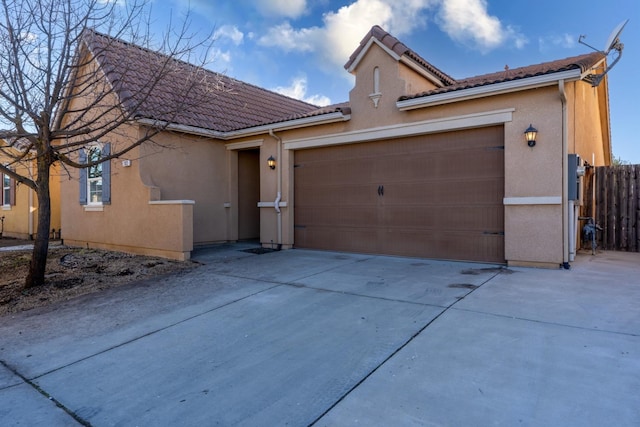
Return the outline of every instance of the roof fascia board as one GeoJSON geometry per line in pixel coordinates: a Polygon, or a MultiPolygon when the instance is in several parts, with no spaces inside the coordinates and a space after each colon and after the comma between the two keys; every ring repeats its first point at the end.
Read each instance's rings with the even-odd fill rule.
{"type": "Polygon", "coordinates": [[[360,62],[364,57],[374,42],[381,48],[394,59],[397,61],[399,61],[401,57],[399,56],[393,51],[386,46],[375,37],[371,37],[351,65],[347,70],[350,74],[356,69],[360,62]]]}
{"type": "Polygon", "coordinates": [[[583,75],[580,70],[575,69],[566,71],[503,82],[438,94],[395,102],[397,107],[401,111],[405,111],[450,103],[496,95],[519,91],[554,85],[560,80],[570,81],[574,81],[582,79],[583,75]]]}
{"type": "Polygon", "coordinates": [[[268,132],[270,129],[274,131],[280,131],[332,123],[346,121],[350,120],[351,116],[348,114],[346,115],[341,112],[332,113],[281,122],[277,123],[258,126],[235,131],[225,132],[216,131],[197,127],[172,123],[150,119],[138,119],[139,124],[155,127],[165,127],[166,130],[179,132],[223,140],[229,140],[262,134],[268,132]]]}
{"type": "Polygon", "coordinates": [[[278,131],[282,131],[306,127],[339,122],[350,120],[351,116],[350,114],[344,114],[341,112],[335,112],[326,114],[281,122],[277,123],[258,126],[225,133],[226,139],[231,139],[261,134],[270,131],[268,130],[278,131]]]}
{"type": "Polygon", "coordinates": [[[258,139],[260,140],[256,140],[240,142],[226,144],[226,148],[229,152],[230,151],[253,148],[258,148],[262,146],[264,141],[264,139],[258,139]]]}
{"type": "Polygon", "coordinates": [[[437,133],[445,131],[496,125],[512,121],[512,116],[515,108],[505,109],[429,120],[418,122],[380,127],[308,138],[296,139],[284,142],[284,149],[302,149],[338,145],[366,142],[376,140],[409,136],[421,134],[437,133]]]}

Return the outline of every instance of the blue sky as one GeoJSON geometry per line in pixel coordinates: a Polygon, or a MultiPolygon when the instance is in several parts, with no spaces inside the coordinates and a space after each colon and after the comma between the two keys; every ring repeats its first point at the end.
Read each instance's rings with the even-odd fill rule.
{"type": "Polygon", "coordinates": [[[352,76],[342,67],[372,25],[380,25],[438,68],[457,79],[502,70],[507,65],[512,68],[588,53],[592,50],[578,42],[579,35],[587,35],[584,41],[602,50],[610,33],[624,19],[630,19],[620,38],[625,45],[622,58],[609,74],[609,84],[613,154],[628,162],[640,164],[640,139],[634,131],[640,124],[640,89],[635,74],[640,61],[640,2],[636,0],[583,1],[571,0],[332,0],[154,0],[153,11],[159,28],[170,14],[180,16],[189,10],[191,14],[191,30],[203,35],[215,32],[210,68],[240,80],[320,105],[346,101],[353,84],[352,76]]]}

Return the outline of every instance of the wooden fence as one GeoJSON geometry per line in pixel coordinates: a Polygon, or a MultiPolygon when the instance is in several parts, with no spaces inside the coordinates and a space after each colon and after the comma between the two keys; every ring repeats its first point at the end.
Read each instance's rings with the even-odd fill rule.
{"type": "Polygon", "coordinates": [[[582,216],[592,216],[595,195],[595,213],[596,223],[603,229],[597,232],[597,240],[599,248],[607,250],[616,250],[634,252],[640,252],[640,165],[620,165],[620,166],[595,167],[595,184],[593,177],[593,169],[585,176],[585,205],[582,212],[582,216]]]}

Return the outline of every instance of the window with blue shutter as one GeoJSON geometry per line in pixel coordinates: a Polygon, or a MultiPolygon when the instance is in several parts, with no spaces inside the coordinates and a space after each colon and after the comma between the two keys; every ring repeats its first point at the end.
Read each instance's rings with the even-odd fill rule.
{"type": "MultiPolygon", "coordinates": [[[[80,169],[80,204],[85,205],[95,205],[110,204],[110,160],[101,163],[97,163],[89,167],[80,169]]],[[[110,155],[110,144],[108,143],[102,147],[94,146],[80,152],[79,157],[79,161],[84,164],[98,162],[102,158],[110,155]]]]}

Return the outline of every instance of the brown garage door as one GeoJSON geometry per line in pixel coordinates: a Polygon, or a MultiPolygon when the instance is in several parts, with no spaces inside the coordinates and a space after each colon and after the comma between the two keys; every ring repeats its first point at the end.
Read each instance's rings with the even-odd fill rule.
{"type": "Polygon", "coordinates": [[[390,140],[301,150],[295,152],[294,238],[296,247],[446,259],[497,262],[504,262],[504,136],[503,126],[499,126],[390,140]]]}

